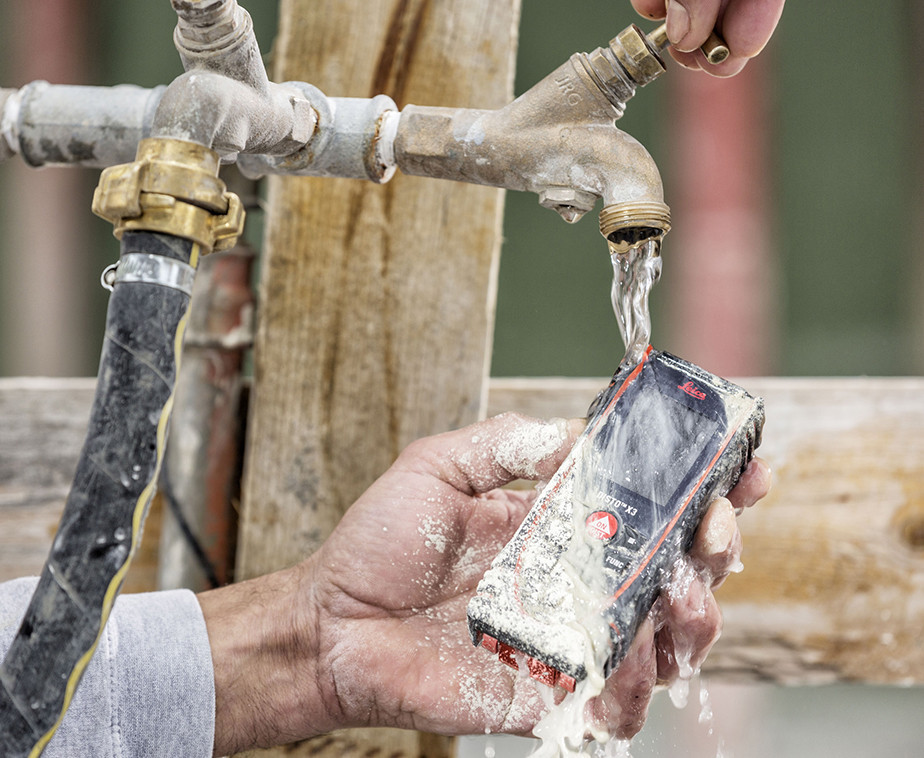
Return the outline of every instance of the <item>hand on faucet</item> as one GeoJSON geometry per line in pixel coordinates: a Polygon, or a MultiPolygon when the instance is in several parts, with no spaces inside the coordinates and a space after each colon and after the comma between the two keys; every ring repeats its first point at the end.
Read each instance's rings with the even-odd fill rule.
{"type": "Polygon", "coordinates": [[[683,67],[701,69],[715,76],[731,76],[742,70],[749,59],[757,55],[767,43],[776,27],[783,9],[785,0],[631,0],[633,6],[641,15],[653,19],[667,19],[667,30],[671,45],[671,54],[683,67]],[[720,33],[730,51],[729,57],[722,63],[715,65],[708,63],[699,49],[714,29],[720,33]]]}

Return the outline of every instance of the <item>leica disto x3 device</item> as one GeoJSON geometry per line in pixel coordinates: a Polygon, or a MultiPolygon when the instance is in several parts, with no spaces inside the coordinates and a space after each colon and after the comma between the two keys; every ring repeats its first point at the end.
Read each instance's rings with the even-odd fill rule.
{"type": "Polygon", "coordinates": [[[621,660],[677,560],[688,548],[708,503],[732,489],[759,444],[764,417],[762,401],[733,384],[683,360],[649,348],[640,364],[630,369],[621,368],[592,405],[586,429],[559,470],[545,488],[516,533],[487,571],[467,609],[471,637],[513,667],[525,662],[534,678],[572,691],[591,666],[601,665],[608,675],[621,660]]]}

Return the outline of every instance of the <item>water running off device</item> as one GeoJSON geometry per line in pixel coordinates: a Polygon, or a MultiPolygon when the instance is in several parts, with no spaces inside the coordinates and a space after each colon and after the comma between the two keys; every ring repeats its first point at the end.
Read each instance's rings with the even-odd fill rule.
{"type": "Polygon", "coordinates": [[[524,662],[534,679],[571,690],[601,661],[606,676],[619,664],[677,560],[688,549],[705,510],[714,498],[725,495],[735,484],[759,446],[764,418],[763,402],[740,387],[679,358],[650,348],[636,367],[621,367],[590,408],[588,425],[564,463],[544,489],[516,533],[494,561],[467,607],[471,638],[515,668],[524,662]],[[593,650],[587,628],[603,620],[609,631],[606,650],[593,650]]]}

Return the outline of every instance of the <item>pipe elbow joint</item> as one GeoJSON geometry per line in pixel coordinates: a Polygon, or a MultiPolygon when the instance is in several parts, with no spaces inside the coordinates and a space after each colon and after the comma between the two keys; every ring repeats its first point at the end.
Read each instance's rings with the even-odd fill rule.
{"type": "Polygon", "coordinates": [[[597,200],[602,200],[604,208],[631,203],[663,204],[663,186],[657,166],[648,151],[636,140],[610,123],[602,124],[583,124],[561,127],[553,140],[546,140],[548,153],[532,189],[538,194],[540,205],[555,211],[571,224],[596,207],[597,200]]]}
{"type": "Polygon", "coordinates": [[[181,75],[167,87],[155,113],[151,129],[152,136],[192,141],[215,150],[225,162],[231,162],[241,153],[286,154],[294,151],[306,144],[314,134],[319,116],[311,102],[296,88],[271,83],[266,90],[260,91],[248,84],[215,72],[194,69],[181,75]]]}
{"type": "Polygon", "coordinates": [[[634,138],[624,132],[617,130],[619,136],[610,153],[611,159],[602,161],[605,168],[602,196],[603,206],[599,215],[600,232],[616,251],[623,251],[643,240],[655,238],[660,239],[670,230],[670,209],[664,202],[662,181],[656,163],[646,149],[634,138]]]}
{"type": "Polygon", "coordinates": [[[631,26],[605,49],[574,56],[507,106],[493,111],[408,106],[402,111],[395,142],[396,165],[405,173],[463,181],[537,193],[540,204],[556,211],[568,222],[575,222],[602,200],[609,221],[603,234],[608,235],[613,224],[631,224],[633,217],[648,224],[653,216],[663,231],[668,218],[660,175],[654,161],[641,144],[615,126],[636,87],[649,81],[665,70],[662,63],[639,30],[631,26]],[[614,207],[621,210],[614,221],[614,207]],[[649,65],[639,70],[638,61],[649,65]]]}
{"type": "Polygon", "coordinates": [[[395,142],[397,166],[406,173],[537,193],[541,205],[554,210],[572,224],[602,201],[609,219],[615,207],[621,209],[618,225],[631,224],[634,212],[655,219],[662,230],[667,225],[668,211],[663,202],[663,186],[655,161],[640,143],[614,125],[611,111],[595,112],[581,118],[565,120],[524,100],[529,93],[501,110],[489,111],[408,106],[402,111],[395,142]]]}

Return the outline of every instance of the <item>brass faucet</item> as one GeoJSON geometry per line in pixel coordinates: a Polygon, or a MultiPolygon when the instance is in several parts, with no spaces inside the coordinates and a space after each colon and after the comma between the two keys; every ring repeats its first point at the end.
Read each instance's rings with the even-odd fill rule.
{"type": "Polygon", "coordinates": [[[660,174],[652,158],[640,143],[614,125],[634,92],[666,71],[660,52],[668,42],[663,27],[648,37],[634,24],[615,37],[608,46],[575,55],[520,97],[498,111],[408,106],[401,113],[395,140],[395,159],[402,172],[535,192],[541,205],[557,211],[566,221],[574,223],[602,199],[601,230],[607,238],[623,236],[625,229],[647,228],[644,237],[661,236],[669,229],[669,209],[664,203],[660,174]]]}
{"type": "MultiPolygon", "coordinates": [[[[171,0],[179,18],[174,39],[186,72],[164,89],[71,87],[35,82],[19,91],[0,89],[0,160],[19,152],[33,165],[53,163],[100,166],[129,162],[141,137],[196,143],[214,151],[222,162],[235,162],[250,177],[272,174],[352,177],[385,183],[398,167],[405,173],[535,192],[541,205],[557,211],[567,222],[576,222],[602,199],[601,232],[616,248],[666,234],[671,222],[657,166],[643,146],[615,125],[636,90],[665,72],[661,51],[669,44],[664,24],[647,35],[633,24],[592,53],[578,53],[513,102],[496,111],[407,105],[402,111],[384,94],[371,99],[331,98],[306,82],[273,83],[266,76],[248,13],[234,0],[171,0]],[[57,124],[83,124],[81,151],[69,150],[76,139],[57,124]],[[49,151],[36,153],[36,145],[50,145],[49,151]]],[[[702,49],[711,63],[720,62],[729,51],[715,35],[702,49]]]]}

